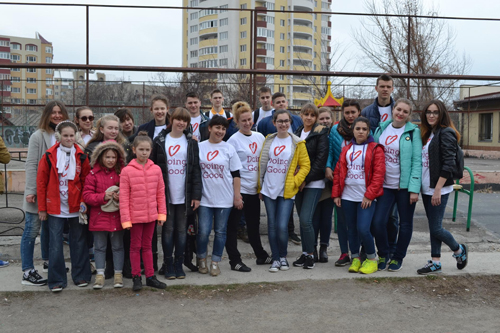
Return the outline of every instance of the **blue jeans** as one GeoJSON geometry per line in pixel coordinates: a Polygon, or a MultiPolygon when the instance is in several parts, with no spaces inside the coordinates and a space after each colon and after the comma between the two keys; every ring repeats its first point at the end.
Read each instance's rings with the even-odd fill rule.
{"type": "Polygon", "coordinates": [[[232,208],[214,208],[202,206],[199,206],[198,211],[198,232],[196,240],[197,242],[197,257],[203,259],[207,257],[207,250],[209,238],[212,228],[212,222],[214,226],[215,235],[212,256],[212,261],[220,262],[222,257],[227,235],[227,225],[229,216],[232,208]]]}
{"type": "Polygon", "coordinates": [[[410,205],[410,194],[407,189],[391,189],[383,188],[384,192],[382,196],[377,199],[377,205],[373,219],[372,230],[375,239],[379,257],[388,258],[390,254],[391,250],[389,242],[389,231],[388,226],[393,222],[389,219],[393,212],[392,208],[395,203],[399,214],[399,232],[397,235],[396,249],[391,258],[401,260],[405,258],[407,250],[411,240],[413,229],[413,219],[416,203],[410,205]]]}
{"type": "Polygon", "coordinates": [[[432,206],[431,201],[432,196],[422,194],[422,197],[424,206],[428,220],[430,234],[431,248],[431,257],[441,257],[441,246],[443,242],[448,245],[451,250],[455,251],[459,249],[459,245],[449,231],[445,230],[442,226],[442,222],[444,215],[449,195],[449,194],[441,195],[441,204],[438,206],[432,206]]]}
{"type": "Polygon", "coordinates": [[[37,214],[26,212],[25,217],[25,225],[22,237],[20,251],[21,249],[22,269],[24,271],[34,269],[34,265],[33,261],[35,241],[41,227],[41,237],[40,235],[41,245],[42,259],[47,261],[49,257],[49,242],[48,221],[40,221],[37,214]]]}
{"type": "Polygon", "coordinates": [[[48,215],[48,223],[50,235],[49,252],[49,262],[48,285],[50,289],[59,285],[65,288],[67,284],[66,268],[64,259],[63,242],[62,235],[64,227],[64,222],[68,221],[70,225],[69,236],[69,242],[71,262],[71,272],[73,281],[75,284],[80,281],[90,282],[91,278],[90,263],[87,242],[87,233],[88,228],[84,225],[80,224],[78,217],[70,218],[61,218],[48,215]]]}
{"type": "Polygon", "coordinates": [[[346,219],[345,220],[344,208],[335,206],[337,217],[337,232],[338,240],[340,248],[342,254],[347,253],[349,253],[348,236],[348,229],[346,219]]]}
{"type": "Polygon", "coordinates": [[[324,245],[329,246],[329,241],[331,233],[332,227],[332,218],[334,206],[333,198],[328,198],[321,201],[317,204],[312,221],[315,235],[315,240],[314,244],[315,248],[317,245],[318,233],[320,236],[320,245],[324,245]]]}
{"type": "Polygon", "coordinates": [[[359,257],[360,239],[364,247],[368,259],[372,259],[376,258],[375,247],[373,237],[370,230],[373,216],[377,205],[376,201],[372,202],[370,207],[363,209],[361,207],[361,202],[354,202],[342,199],[341,203],[344,213],[345,218],[347,223],[348,231],[349,247],[351,251],[351,256],[354,258],[359,257]]]}
{"type": "Polygon", "coordinates": [[[288,235],[288,224],[291,212],[292,212],[294,201],[293,199],[285,199],[282,197],[278,197],[274,200],[264,195],[262,195],[267,214],[268,231],[268,235],[273,261],[279,261],[281,257],[287,257],[288,235]]]}
{"type": "Polygon", "coordinates": [[[392,209],[391,208],[391,213],[389,218],[388,220],[387,229],[389,245],[389,252],[391,256],[396,252],[398,238],[399,222],[398,209],[396,204],[395,203],[392,209]]]}
{"type": "Polygon", "coordinates": [[[165,263],[167,258],[171,258],[173,254],[175,245],[175,258],[182,258],[184,255],[184,251],[186,246],[187,232],[187,226],[186,205],[182,204],[174,205],[169,203],[168,208],[169,209],[166,222],[162,225],[162,232],[161,236],[162,240],[162,245],[164,256],[164,261],[165,263]]]}
{"type": "Polygon", "coordinates": [[[313,225],[313,217],[320,197],[323,189],[311,188],[305,188],[296,194],[295,202],[300,223],[300,229],[302,240],[302,251],[312,255],[314,250],[315,240],[314,236],[315,236],[313,225]]]}

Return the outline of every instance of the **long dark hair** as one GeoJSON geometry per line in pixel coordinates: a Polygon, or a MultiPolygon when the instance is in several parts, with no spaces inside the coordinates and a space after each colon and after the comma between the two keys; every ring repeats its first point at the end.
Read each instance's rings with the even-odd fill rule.
{"type": "Polygon", "coordinates": [[[361,114],[361,109],[360,105],[356,100],[352,99],[345,99],[342,105],[342,118],[339,123],[337,127],[337,132],[347,141],[351,141],[353,137],[353,132],[352,128],[353,126],[346,121],[344,116],[343,114],[345,107],[352,106],[356,107],[361,114]]]}
{"type": "Polygon", "coordinates": [[[434,128],[444,128],[448,127],[452,128],[455,132],[457,137],[457,141],[460,141],[461,136],[454,124],[445,105],[442,101],[438,100],[431,100],[424,107],[420,116],[421,120],[420,130],[421,130],[422,143],[425,145],[431,134],[434,128]],[[439,113],[436,125],[433,127],[429,124],[427,120],[426,113],[428,109],[432,104],[436,105],[438,109],[439,113]]]}

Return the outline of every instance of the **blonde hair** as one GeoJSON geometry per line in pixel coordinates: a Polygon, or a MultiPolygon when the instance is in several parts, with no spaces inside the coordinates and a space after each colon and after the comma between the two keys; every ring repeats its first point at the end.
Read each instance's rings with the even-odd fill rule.
{"type": "Polygon", "coordinates": [[[252,111],[248,103],[243,101],[239,101],[235,103],[234,103],[232,107],[232,111],[233,115],[238,123],[241,115],[242,114],[246,112],[250,112],[251,113],[252,111]]]}
{"type": "Polygon", "coordinates": [[[123,135],[121,131],[121,125],[120,121],[118,117],[114,115],[106,115],[99,119],[96,124],[96,129],[97,129],[93,136],[87,144],[87,147],[90,143],[95,142],[100,142],[104,141],[104,135],[101,131],[100,129],[106,126],[106,123],[110,121],[116,121],[119,127],[119,132],[115,140],[118,144],[123,144],[127,141],[123,135]]]}

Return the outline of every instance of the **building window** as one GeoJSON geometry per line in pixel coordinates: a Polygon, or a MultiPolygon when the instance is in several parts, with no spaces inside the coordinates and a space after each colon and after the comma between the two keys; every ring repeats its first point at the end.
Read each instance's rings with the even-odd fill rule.
{"type": "Polygon", "coordinates": [[[193,33],[198,31],[198,25],[194,25],[190,26],[190,33],[193,33]]]}
{"type": "Polygon", "coordinates": [[[285,61],[284,60],[280,60],[280,67],[284,67],[285,65],[285,61]]]}
{"type": "Polygon", "coordinates": [[[263,43],[263,49],[267,49],[266,50],[274,52],[274,44],[269,43],[265,43],[264,45],[263,43]]]}
{"type": "Polygon", "coordinates": [[[219,35],[219,40],[227,40],[228,38],[228,32],[221,32],[219,35]]]}
{"type": "Polygon", "coordinates": [[[21,88],[17,87],[12,87],[12,93],[19,93],[21,92],[21,88]]]}
{"type": "Polygon", "coordinates": [[[263,62],[267,64],[274,65],[274,58],[270,57],[264,57],[262,62],[263,62]]]}
{"type": "Polygon", "coordinates": [[[240,21],[240,25],[244,25],[247,24],[247,18],[245,17],[246,18],[241,18],[240,21]]]}
{"type": "Polygon", "coordinates": [[[264,16],[263,22],[264,21],[270,24],[275,24],[275,17],[271,16],[264,16]]]}
{"type": "Polygon", "coordinates": [[[228,65],[228,59],[226,58],[222,59],[219,59],[219,67],[229,66],[228,65]]]}
{"type": "Polygon", "coordinates": [[[193,20],[198,19],[198,12],[193,12],[195,13],[191,13],[190,16],[190,20],[193,20]]]}
{"type": "Polygon", "coordinates": [[[226,18],[218,20],[220,21],[219,24],[220,27],[225,26],[229,25],[228,24],[228,18],[226,18]]]}
{"type": "Polygon", "coordinates": [[[493,113],[481,113],[483,114],[479,114],[479,141],[484,141],[491,142],[492,140],[492,131],[493,113]]]}
{"type": "Polygon", "coordinates": [[[190,3],[190,7],[194,7],[198,6],[198,0],[191,0],[190,3]]]}
{"type": "Polygon", "coordinates": [[[36,73],[36,68],[27,68],[27,72],[30,73],[36,73]]]}
{"type": "Polygon", "coordinates": [[[52,63],[52,57],[46,57],[45,60],[46,63],[52,63]]]}
{"type": "Polygon", "coordinates": [[[240,5],[240,8],[243,9],[247,9],[247,4],[244,4],[240,5]]]}
{"type": "Polygon", "coordinates": [[[284,75],[281,75],[279,76],[280,80],[284,80],[284,78],[285,80],[284,75]]]}
{"type": "Polygon", "coordinates": [[[285,40],[285,33],[280,33],[280,40],[285,40]]]}
{"type": "Polygon", "coordinates": [[[190,51],[190,56],[191,58],[196,57],[198,57],[198,51],[196,50],[194,51],[190,51]]]}
{"type": "Polygon", "coordinates": [[[46,74],[51,75],[53,74],[53,70],[51,69],[46,69],[45,72],[46,70],[46,74]]]}
{"type": "Polygon", "coordinates": [[[10,47],[10,42],[5,40],[0,40],[0,46],[6,47],[10,47]]]}
{"type": "Polygon", "coordinates": [[[198,66],[198,64],[196,63],[190,63],[190,66],[188,67],[193,68],[197,68],[198,66]]]}
{"type": "Polygon", "coordinates": [[[201,18],[205,16],[217,14],[217,7],[215,7],[213,8],[206,9],[200,10],[200,12],[199,17],[201,18]]]}
{"type": "Polygon", "coordinates": [[[11,68],[11,72],[20,72],[20,68],[11,68]]]}
{"type": "Polygon", "coordinates": [[[46,95],[52,95],[53,93],[52,89],[48,89],[47,87],[46,91],[46,95]]]}
{"type": "Polygon", "coordinates": [[[209,60],[205,61],[201,61],[199,64],[199,67],[206,68],[216,68],[217,66],[217,60],[209,60]]]}
{"type": "Polygon", "coordinates": [[[241,33],[240,31],[240,39],[243,39],[247,37],[247,32],[246,31],[242,31],[241,33]]]}
{"type": "Polygon", "coordinates": [[[12,61],[20,61],[20,55],[11,54],[10,57],[12,61]]]}
{"type": "Polygon", "coordinates": [[[263,28],[257,28],[257,37],[261,37],[274,38],[274,30],[263,28]]]}
{"type": "Polygon", "coordinates": [[[220,8],[219,12],[222,13],[227,12],[228,5],[226,4],[227,5],[223,5],[218,8],[220,8]]]}
{"type": "Polygon", "coordinates": [[[280,48],[280,53],[285,53],[285,48],[286,47],[282,46],[280,48]]]}
{"type": "Polygon", "coordinates": [[[331,35],[331,28],[329,27],[321,27],[321,32],[322,34],[331,35]]]}
{"type": "Polygon", "coordinates": [[[281,19],[280,22],[280,26],[284,27],[285,25],[285,20],[281,19]]]}
{"type": "Polygon", "coordinates": [[[217,20],[209,20],[211,21],[206,21],[199,24],[199,30],[201,30],[209,28],[217,27],[217,20]]]}
{"type": "Polygon", "coordinates": [[[25,48],[28,52],[29,51],[37,52],[37,46],[35,45],[27,44],[25,48]]]}
{"type": "Polygon", "coordinates": [[[27,56],[26,58],[27,62],[36,62],[36,57],[34,56],[27,56]]]}
{"type": "Polygon", "coordinates": [[[36,89],[32,88],[28,88],[27,91],[28,94],[36,94],[36,89]]]}
{"type": "Polygon", "coordinates": [[[219,53],[223,53],[228,52],[228,45],[223,45],[219,47],[219,53]]]}
{"type": "Polygon", "coordinates": [[[284,93],[284,87],[279,87],[279,91],[280,93],[284,93]]]}
{"type": "Polygon", "coordinates": [[[21,50],[21,45],[17,43],[11,43],[10,45],[12,50],[21,50]]]}
{"type": "Polygon", "coordinates": [[[198,37],[193,37],[195,38],[191,38],[190,41],[190,45],[197,45],[198,43],[198,37]]]}
{"type": "Polygon", "coordinates": [[[211,54],[217,54],[217,51],[218,47],[216,46],[212,46],[214,47],[209,47],[201,48],[199,51],[200,56],[211,54]]]}
{"type": "Polygon", "coordinates": [[[45,47],[45,52],[48,53],[52,53],[52,47],[45,47]]]}
{"type": "Polygon", "coordinates": [[[11,82],[21,82],[21,78],[19,77],[11,77],[11,82]]]}
{"type": "Polygon", "coordinates": [[[245,66],[247,62],[246,59],[247,58],[242,58],[244,59],[240,59],[240,66],[245,66]]]}
{"type": "Polygon", "coordinates": [[[27,78],[27,83],[36,83],[36,78],[27,78]]]}
{"type": "Polygon", "coordinates": [[[327,2],[322,2],[322,8],[323,10],[327,10],[331,9],[329,7],[329,3],[327,2]]]}
{"type": "Polygon", "coordinates": [[[53,80],[51,79],[46,79],[46,85],[48,86],[53,85],[53,80]]]}
{"type": "Polygon", "coordinates": [[[11,59],[11,57],[10,53],[6,52],[0,52],[0,59],[11,59]]]}
{"type": "Polygon", "coordinates": [[[245,52],[247,49],[247,45],[245,44],[241,45],[240,46],[240,52],[245,52]]]}

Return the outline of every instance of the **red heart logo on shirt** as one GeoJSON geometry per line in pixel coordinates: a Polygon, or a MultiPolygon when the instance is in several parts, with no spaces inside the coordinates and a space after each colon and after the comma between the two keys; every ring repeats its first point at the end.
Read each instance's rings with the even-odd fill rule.
{"type": "Polygon", "coordinates": [[[361,155],[362,151],[358,151],[351,153],[350,158],[352,163],[355,160],[361,155]]]}
{"type": "Polygon", "coordinates": [[[385,143],[386,145],[390,145],[392,143],[397,140],[398,136],[399,135],[396,135],[392,136],[388,136],[386,139],[385,143]]]}
{"type": "Polygon", "coordinates": [[[255,154],[256,150],[257,150],[257,146],[256,142],[253,142],[253,143],[249,145],[249,147],[252,153],[255,154]]]}
{"type": "Polygon", "coordinates": [[[208,161],[212,161],[219,153],[219,151],[217,150],[212,152],[207,153],[207,159],[208,161]]]}
{"type": "Polygon", "coordinates": [[[383,114],[381,117],[381,122],[383,122],[387,120],[388,118],[388,114],[386,113],[387,114],[383,114]]]}
{"type": "Polygon", "coordinates": [[[284,145],[281,146],[279,146],[275,147],[274,151],[274,155],[277,156],[287,147],[284,145]]]}
{"type": "Polygon", "coordinates": [[[195,123],[193,124],[192,125],[193,132],[194,134],[197,130],[199,126],[199,123],[195,123]]]}
{"type": "Polygon", "coordinates": [[[175,145],[177,146],[170,146],[168,150],[169,154],[171,157],[175,155],[179,150],[180,149],[180,145],[175,145]]]}

